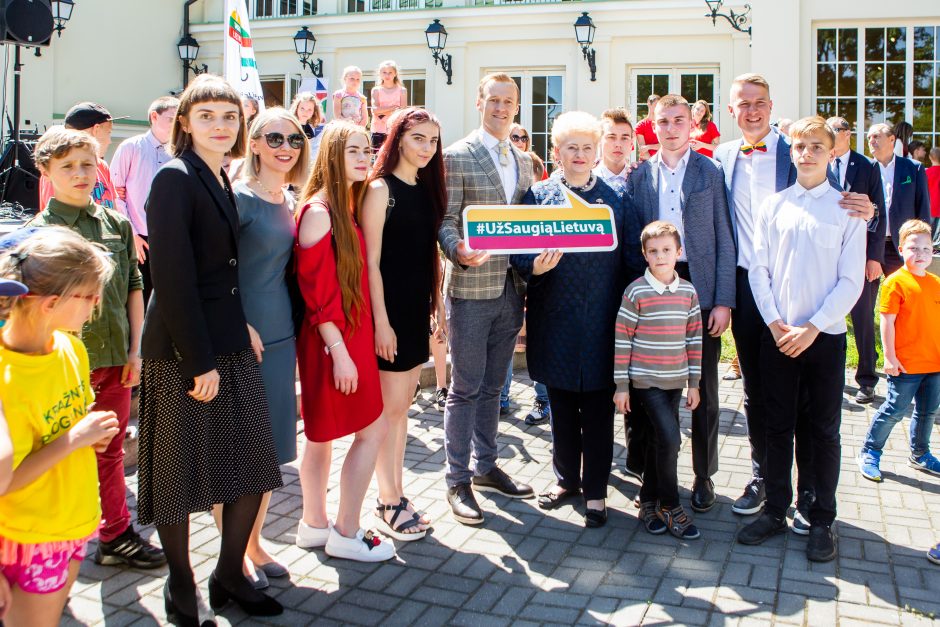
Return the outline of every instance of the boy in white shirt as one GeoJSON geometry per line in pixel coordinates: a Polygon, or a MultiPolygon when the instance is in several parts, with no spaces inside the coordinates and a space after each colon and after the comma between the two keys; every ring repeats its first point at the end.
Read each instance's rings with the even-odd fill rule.
{"type": "Polygon", "coordinates": [[[863,285],[866,249],[866,230],[864,222],[852,219],[838,204],[842,196],[827,181],[827,169],[834,145],[834,134],[821,117],[802,118],[791,127],[791,156],[798,172],[796,184],[764,200],[755,222],[754,255],[748,275],[755,301],[767,328],[761,340],[760,359],[761,376],[775,383],[763,389],[766,410],[766,506],[761,516],[738,533],[738,542],[755,545],[787,529],[786,512],[792,500],[791,472],[793,460],[794,432],[800,398],[808,399],[812,425],[813,463],[816,475],[816,500],[810,510],[810,530],[806,556],[813,561],[830,561],[837,553],[831,527],[837,513],[835,496],[839,475],[841,446],[839,434],[846,351],[846,317],[858,299],[863,285]]]}

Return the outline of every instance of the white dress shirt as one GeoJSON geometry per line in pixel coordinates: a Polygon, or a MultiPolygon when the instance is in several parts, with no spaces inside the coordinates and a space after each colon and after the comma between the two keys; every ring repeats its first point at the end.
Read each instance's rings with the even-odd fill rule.
{"type": "Polygon", "coordinates": [[[838,205],[841,195],[827,181],[807,191],[798,183],[766,199],[759,209],[754,234],[754,251],[749,272],[749,280],[757,306],[766,325],[781,319],[785,324],[800,326],[810,322],[822,332],[830,334],[845,333],[847,329],[845,319],[858,300],[863,286],[866,254],[866,226],[864,221],[852,218],[838,205]]]}
{"type": "MultiPolygon", "coordinates": [[[[483,144],[487,149],[491,156],[502,183],[507,204],[512,203],[513,198],[518,178],[518,167],[510,144],[508,156],[508,163],[504,166],[500,164],[498,143],[499,145],[499,140],[483,129],[481,129],[480,134],[483,144]]],[[[507,137],[506,142],[509,141],[507,137]]]]}
{"type": "Polygon", "coordinates": [[[890,214],[890,210],[892,202],[895,174],[896,156],[894,156],[886,167],[879,161],[877,162],[881,176],[885,201],[885,209],[886,231],[888,238],[891,233],[890,214]]]}
{"type": "Polygon", "coordinates": [[[679,257],[678,261],[687,261],[685,250],[684,234],[681,207],[682,186],[690,155],[691,149],[687,149],[686,153],[681,158],[675,169],[670,168],[662,158],[661,152],[656,155],[659,160],[658,174],[659,202],[659,220],[671,223],[675,226],[679,233],[682,244],[682,253],[679,257]]]}
{"type": "Polygon", "coordinates": [[[625,188],[626,184],[626,180],[630,169],[630,163],[626,162],[621,172],[615,173],[608,169],[601,160],[593,170],[593,174],[602,179],[603,181],[616,190],[625,188]]]}
{"type": "Polygon", "coordinates": [[[845,190],[846,172],[849,164],[850,151],[846,151],[843,155],[834,158],[831,166],[834,173],[837,169],[836,163],[838,162],[839,183],[843,190],[847,191],[849,190],[845,190]]]}
{"type": "MultiPolygon", "coordinates": [[[[764,200],[776,192],[776,149],[778,138],[777,133],[771,129],[765,137],[760,140],[768,147],[766,152],[754,151],[748,156],[739,152],[736,158],[732,180],[732,200],[736,220],[738,240],[738,266],[749,269],[753,253],[753,234],[757,211],[764,200]]],[[[745,143],[742,138],[741,145],[745,143]]]]}

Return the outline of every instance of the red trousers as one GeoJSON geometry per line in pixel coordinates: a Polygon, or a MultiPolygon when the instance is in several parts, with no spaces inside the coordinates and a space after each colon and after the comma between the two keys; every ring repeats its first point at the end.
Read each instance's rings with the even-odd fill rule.
{"type": "Polygon", "coordinates": [[[130,515],[127,504],[123,461],[124,457],[123,446],[130,413],[131,399],[131,388],[124,387],[121,382],[123,366],[112,366],[93,370],[90,375],[90,382],[95,395],[94,411],[114,411],[119,421],[119,430],[105,451],[97,454],[99,486],[103,523],[99,533],[100,540],[104,542],[113,541],[130,526],[130,515]]]}

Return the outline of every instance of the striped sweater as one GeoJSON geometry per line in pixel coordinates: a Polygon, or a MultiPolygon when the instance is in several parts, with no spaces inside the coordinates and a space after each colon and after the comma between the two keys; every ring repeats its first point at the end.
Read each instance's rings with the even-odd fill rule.
{"type": "Polygon", "coordinates": [[[686,387],[697,388],[701,377],[702,337],[701,312],[697,295],[692,284],[677,277],[672,284],[665,285],[656,280],[647,269],[646,274],[633,282],[626,288],[616,321],[615,332],[614,376],[617,392],[626,392],[630,383],[637,388],[681,389],[686,387]]]}

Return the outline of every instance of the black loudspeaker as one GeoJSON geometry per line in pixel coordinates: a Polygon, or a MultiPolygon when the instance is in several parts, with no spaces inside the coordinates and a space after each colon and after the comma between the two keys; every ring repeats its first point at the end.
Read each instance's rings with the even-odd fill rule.
{"type": "Polygon", "coordinates": [[[49,46],[54,26],[52,11],[49,0],[0,0],[0,43],[6,43],[31,46],[49,46]]]}
{"type": "Polygon", "coordinates": [[[39,208],[39,178],[40,174],[35,165],[29,146],[23,142],[9,142],[0,157],[0,201],[11,202],[17,202],[34,214],[39,208]]]}

